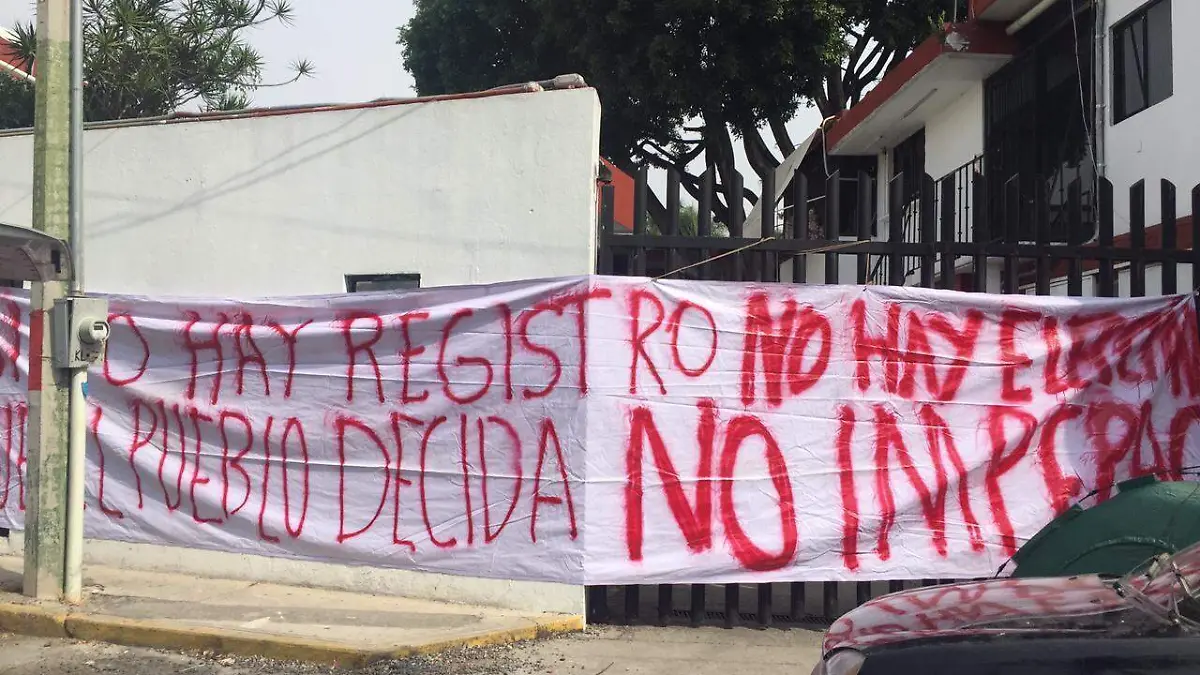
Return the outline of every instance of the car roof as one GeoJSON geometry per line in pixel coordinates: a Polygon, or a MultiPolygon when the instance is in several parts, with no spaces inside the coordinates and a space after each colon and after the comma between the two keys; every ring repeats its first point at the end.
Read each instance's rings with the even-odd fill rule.
{"type": "Polygon", "coordinates": [[[1113,581],[1092,575],[1039,579],[1003,579],[930,587],[900,592],[872,600],[838,619],[829,629],[824,644],[824,652],[849,647],[859,649],[905,641],[966,635],[981,637],[1016,632],[1044,633],[1049,627],[1060,628],[1062,618],[1103,614],[1136,608],[1133,602],[1115,589],[1113,581]]]}

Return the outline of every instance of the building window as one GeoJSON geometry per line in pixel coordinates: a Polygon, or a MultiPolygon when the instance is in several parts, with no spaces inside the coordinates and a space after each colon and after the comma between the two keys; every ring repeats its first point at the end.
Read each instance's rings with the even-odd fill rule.
{"type": "Polygon", "coordinates": [[[363,292],[398,291],[419,289],[421,285],[421,278],[419,273],[395,273],[393,274],[369,274],[345,275],[346,289],[349,293],[363,292]]]}
{"type": "Polygon", "coordinates": [[[891,180],[888,187],[889,205],[894,184],[899,180],[901,193],[901,213],[888,213],[889,220],[897,218],[903,220],[906,241],[919,241],[919,205],[923,182],[926,175],[925,168],[925,151],[926,139],[924,127],[893,148],[891,152],[891,180]]]}
{"type": "Polygon", "coordinates": [[[1096,174],[1093,162],[1093,135],[1090,123],[1094,110],[1092,88],[1094,34],[1086,28],[1094,23],[1093,8],[1078,2],[1058,2],[1019,33],[1025,47],[1017,57],[985,81],[985,185],[980,214],[986,217],[986,231],[991,238],[1031,242],[1037,239],[1040,224],[1048,221],[1050,239],[1057,243],[1083,243],[1092,240],[1096,225],[1096,174]],[[1071,204],[1076,189],[1080,206],[1071,204]]]}
{"type": "Polygon", "coordinates": [[[893,148],[892,153],[892,178],[900,178],[903,184],[904,204],[915,203],[920,197],[922,182],[925,175],[925,152],[926,140],[924,127],[893,148]]]}
{"type": "Polygon", "coordinates": [[[1170,97],[1173,91],[1171,0],[1155,0],[1113,27],[1113,72],[1114,124],[1119,122],[1170,97]]]}

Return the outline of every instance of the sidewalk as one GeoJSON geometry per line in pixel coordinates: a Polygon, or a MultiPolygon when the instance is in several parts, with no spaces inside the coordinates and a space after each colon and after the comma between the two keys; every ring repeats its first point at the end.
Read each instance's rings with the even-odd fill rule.
{"type": "Polygon", "coordinates": [[[401,658],[459,647],[501,644],[583,629],[582,616],[532,615],[461,605],[261,583],[221,580],[93,566],[84,567],[87,601],[79,608],[32,601],[20,594],[23,559],[0,555],[0,632],[75,639],[173,650],[208,651],[233,655],[356,666],[391,658],[401,658]]]}

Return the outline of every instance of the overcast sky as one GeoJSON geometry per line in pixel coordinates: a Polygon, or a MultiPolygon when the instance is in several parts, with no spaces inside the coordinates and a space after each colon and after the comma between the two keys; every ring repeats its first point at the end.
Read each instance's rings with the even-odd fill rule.
{"type": "MultiPolygon", "coordinates": [[[[396,44],[397,28],[409,20],[413,12],[412,0],[292,0],[296,20],[290,25],[275,22],[253,32],[250,39],[266,61],[265,82],[280,82],[290,78],[289,64],[302,59],[310,60],[316,68],[315,75],[283,87],[260,89],[252,94],[253,105],[260,106],[370,101],[377,98],[414,96],[413,81],[403,67],[400,47],[396,44]]],[[[0,27],[12,27],[15,23],[33,21],[35,10],[35,0],[0,0],[0,27]]],[[[798,144],[815,129],[821,118],[814,109],[803,110],[788,126],[798,144]]],[[[754,176],[737,143],[738,167],[746,176],[754,176]]],[[[655,175],[654,184],[665,183],[665,178],[655,175]]],[[[757,185],[757,178],[749,178],[747,182],[757,185]]],[[[547,73],[547,78],[559,73],[547,73]]]]}
{"type": "MultiPolygon", "coordinates": [[[[296,14],[294,25],[273,23],[253,33],[250,38],[267,62],[266,81],[281,81],[289,78],[288,63],[302,59],[309,59],[316,67],[315,76],[285,87],[260,89],[252,95],[254,104],[259,106],[287,104],[364,101],[382,97],[413,96],[412,79],[403,68],[400,49],[396,42],[396,29],[410,18],[413,8],[411,0],[291,0],[296,14]]],[[[16,23],[32,21],[36,9],[33,0],[0,0],[0,26],[10,27],[16,23]]]]}

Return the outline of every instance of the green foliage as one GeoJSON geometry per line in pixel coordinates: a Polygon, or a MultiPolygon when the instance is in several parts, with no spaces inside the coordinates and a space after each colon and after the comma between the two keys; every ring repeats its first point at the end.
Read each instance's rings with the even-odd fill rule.
{"type": "MultiPolygon", "coordinates": [[[[698,234],[698,210],[695,204],[680,206],[678,226],[678,234],[685,236],[694,236],[698,234]]],[[[713,222],[713,236],[728,236],[727,230],[722,223],[713,222]]],[[[652,234],[662,234],[663,228],[651,220],[648,224],[648,231],[652,234]]]]}
{"type": "Polygon", "coordinates": [[[567,61],[553,45],[548,45],[542,18],[531,0],[415,0],[415,17],[399,30],[399,43],[404,46],[405,65],[415,78],[418,94],[433,95],[486,89],[508,83],[536,80],[559,74],[555,69],[566,66],[567,61]]]}
{"type": "MultiPolygon", "coordinates": [[[[236,109],[248,106],[250,93],[258,87],[285,84],[313,72],[308,62],[293,63],[294,77],[286,82],[266,86],[262,81],[263,58],[247,41],[250,30],[271,22],[291,23],[293,14],[288,0],[82,0],[84,21],[85,113],[87,120],[111,120],[163,115],[190,104],[198,104],[204,109],[236,109]]],[[[36,56],[36,37],[32,24],[18,27],[15,48],[31,64],[36,56]]],[[[0,109],[0,129],[26,125],[28,117],[24,108],[11,110],[6,106],[0,109]]]]}
{"type": "Polygon", "coordinates": [[[698,211],[696,205],[686,205],[680,208],[679,232],[681,235],[692,236],[696,235],[698,231],[698,211]]]}
{"type": "MultiPolygon", "coordinates": [[[[953,13],[956,1],[964,17],[966,0],[576,0],[416,0],[416,15],[398,32],[405,63],[422,95],[479,90],[509,83],[541,80],[565,73],[580,73],[598,91],[604,107],[600,151],[624,171],[643,161],[682,172],[684,187],[696,196],[700,180],[689,169],[697,159],[718,170],[718,189],[728,192],[735,161],[734,140],[741,140],[751,164],[759,175],[771,170],[795,147],[784,126],[804,104],[813,103],[828,117],[857,102],[867,88],[953,13]],[[776,150],[772,149],[760,133],[769,128],[776,150]]],[[[651,215],[660,222],[667,215],[661,203],[651,199],[651,215]]],[[[747,190],[743,195],[725,194],[724,200],[757,198],[747,190]]],[[[716,204],[717,217],[728,215],[716,204]]]]}
{"type": "Polygon", "coordinates": [[[34,96],[33,86],[23,80],[18,80],[0,72],[0,128],[17,128],[33,126],[34,96]]]}
{"type": "Polygon", "coordinates": [[[941,25],[956,18],[967,17],[968,0],[837,0],[844,10],[841,30],[850,48],[840,73],[827,75],[825,89],[813,91],[813,100],[825,115],[835,114],[858,102],[866,89],[907,55],[915,46],[928,37],[941,25]]]}
{"type": "Polygon", "coordinates": [[[543,79],[567,72],[579,72],[599,91],[605,107],[602,136],[603,152],[620,165],[648,142],[665,149],[680,140],[675,133],[684,121],[696,117],[720,120],[732,126],[755,126],[773,116],[791,117],[806,92],[818,83],[825,66],[838,61],[845,48],[836,29],[843,16],[836,4],[827,0],[709,0],[663,0],[637,3],[623,0],[417,0],[415,18],[399,31],[405,65],[414,76],[418,92],[424,95],[489,88],[505,83],[543,79]]]}

